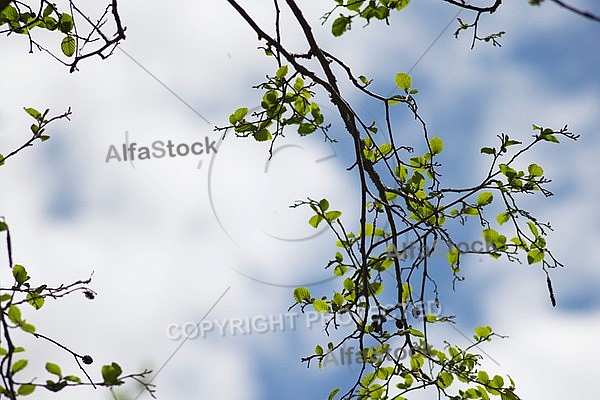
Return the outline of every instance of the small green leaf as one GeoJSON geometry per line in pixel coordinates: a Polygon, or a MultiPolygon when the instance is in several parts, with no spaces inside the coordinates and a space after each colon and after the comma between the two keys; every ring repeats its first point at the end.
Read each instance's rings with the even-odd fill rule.
{"type": "Polygon", "coordinates": [[[319,201],[319,205],[322,211],[324,212],[328,210],[329,208],[329,203],[327,199],[323,199],[319,201]]]}
{"type": "Polygon", "coordinates": [[[43,17],[47,17],[52,13],[54,9],[52,5],[48,4],[45,8],[43,12],[43,17]]]}
{"type": "Polygon", "coordinates": [[[254,133],[253,136],[254,137],[256,141],[262,142],[264,141],[271,140],[272,138],[272,136],[269,130],[267,129],[260,129],[259,131],[254,133]]]}
{"type": "Polygon", "coordinates": [[[493,194],[490,192],[483,192],[478,195],[477,202],[478,206],[485,206],[490,204],[493,200],[493,194]]]}
{"type": "Polygon", "coordinates": [[[338,292],[337,292],[334,294],[333,301],[336,305],[341,306],[344,302],[345,299],[344,298],[342,294],[338,292]]]}
{"type": "Polygon", "coordinates": [[[340,211],[330,211],[325,214],[325,217],[327,221],[332,222],[338,219],[342,214],[340,211]]]}
{"type": "Polygon", "coordinates": [[[398,73],[395,78],[396,85],[401,89],[405,91],[408,91],[412,85],[412,80],[410,76],[408,74],[404,73],[398,73]]]}
{"type": "Polygon", "coordinates": [[[42,117],[41,113],[37,110],[33,108],[24,108],[25,111],[31,116],[35,119],[38,120],[42,119],[42,117]]]}
{"type": "Polygon", "coordinates": [[[530,250],[527,254],[527,261],[529,265],[539,262],[541,262],[544,258],[544,254],[543,250],[542,250],[535,248],[530,250]]]}
{"type": "Polygon", "coordinates": [[[448,251],[447,256],[447,260],[450,265],[453,266],[457,264],[459,260],[459,252],[457,248],[455,247],[453,247],[448,251]]]}
{"type": "Polygon", "coordinates": [[[323,355],[324,352],[322,347],[319,345],[318,344],[315,348],[315,354],[321,356],[319,355],[323,355]]]}
{"type": "Polygon", "coordinates": [[[485,338],[489,336],[492,332],[492,328],[488,326],[481,326],[475,328],[475,339],[478,340],[481,338],[485,338]]]}
{"type": "Polygon", "coordinates": [[[63,33],[67,34],[73,29],[74,25],[74,23],[71,15],[64,13],[60,15],[58,29],[63,33]]]}
{"type": "Polygon", "coordinates": [[[465,215],[474,216],[479,215],[479,210],[476,208],[468,206],[464,208],[463,212],[465,215]]]}
{"type": "Polygon", "coordinates": [[[36,329],[34,325],[24,322],[23,322],[19,325],[22,330],[29,333],[35,333],[36,329]]]}
{"type": "Polygon", "coordinates": [[[479,151],[483,154],[494,155],[496,152],[494,148],[486,147],[484,147],[479,151]]]}
{"type": "Polygon", "coordinates": [[[336,37],[338,37],[345,33],[348,29],[350,22],[351,24],[351,19],[342,15],[339,16],[341,17],[336,18],[333,23],[332,26],[332,34],[336,37]]]}
{"type": "Polygon", "coordinates": [[[75,53],[76,47],[76,43],[75,39],[71,36],[67,36],[62,40],[61,44],[61,48],[63,52],[67,57],[71,57],[75,53]]]}
{"type": "Polygon", "coordinates": [[[286,65],[282,65],[277,71],[275,75],[276,78],[279,79],[283,79],[288,73],[288,66],[286,65]]]}
{"type": "Polygon", "coordinates": [[[327,302],[323,300],[316,300],[313,302],[313,306],[316,311],[321,313],[325,313],[329,311],[329,306],[327,302]]]}
{"type": "Polygon", "coordinates": [[[50,373],[56,375],[60,377],[62,376],[61,368],[56,364],[49,362],[47,362],[45,366],[46,370],[50,373]]]}
{"type": "Polygon", "coordinates": [[[499,214],[498,214],[496,218],[496,219],[500,226],[510,220],[510,213],[506,212],[504,212],[499,214]]]}
{"type": "Polygon", "coordinates": [[[315,228],[317,228],[320,223],[323,219],[324,218],[320,215],[313,215],[309,220],[309,224],[315,228]]]}
{"type": "Polygon", "coordinates": [[[19,19],[19,15],[20,15],[16,8],[11,5],[7,5],[1,12],[0,15],[3,16],[10,21],[16,21],[19,19]]]}
{"type": "Polygon", "coordinates": [[[420,331],[413,328],[409,329],[410,334],[417,337],[424,337],[424,334],[420,331]]]}
{"type": "Polygon", "coordinates": [[[340,388],[336,388],[329,394],[328,399],[329,400],[333,400],[335,397],[341,390],[340,388]]]}
{"type": "Polygon", "coordinates": [[[536,225],[533,222],[529,221],[528,220],[527,224],[530,230],[536,239],[540,236],[539,235],[536,225]]]}
{"type": "Polygon", "coordinates": [[[311,296],[310,290],[308,288],[304,287],[300,287],[295,289],[293,295],[296,302],[300,303],[306,300],[310,300],[311,296]]]}
{"type": "Polygon", "coordinates": [[[13,323],[18,324],[22,323],[22,319],[20,310],[17,306],[13,305],[12,304],[9,308],[8,315],[9,318],[13,323]]]}
{"type": "Polygon", "coordinates": [[[495,375],[491,381],[489,385],[495,388],[502,388],[504,384],[504,380],[501,376],[497,375],[495,375]]]}
{"type": "Polygon", "coordinates": [[[22,265],[16,264],[13,268],[13,277],[14,277],[16,281],[18,286],[20,286],[28,280],[30,279],[25,269],[22,265]]]}
{"type": "Polygon", "coordinates": [[[534,177],[539,177],[543,176],[544,171],[543,170],[539,165],[535,164],[530,164],[528,167],[529,174],[534,177]]]}
{"type": "Polygon", "coordinates": [[[299,135],[303,136],[304,135],[308,135],[312,133],[316,130],[316,126],[310,123],[303,123],[299,124],[298,129],[297,131],[299,135]]]}
{"type": "Polygon", "coordinates": [[[452,374],[448,372],[444,371],[440,373],[440,374],[437,381],[437,384],[440,388],[445,389],[449,387],[452,383],[454,378],[452,374]]]}
{"type": "Polygon", "coordinates": [[[346,278],[343,283],[343,288],[350,292],[351,291],[355,288],[355,285],[353,280],[349,278],[346,278]]]}
{"type": "Polygon", "coordinates": [[[232,125],[235,125],[240,121],[244,119],[248,112],[248,108],[238,108],[231,116],[230,114],[229,120],[232,125]]]}
{"type": "Polygon", "coordinates": [[[33,292],[29,292],[26,297],[26,299],[30,305],[36,309],[37,310],[41,309],[42,307],[45,303],[45,301],[44,297],[43,297],[38,294],[33,292]]]}
{"type": "Polygon", "coordinates": [[[26,396],[34,392],[36,388],[36,386],[31,384],[24,384],[20,386],[17,391],[19,395],[26,396]]]}
{"type": "Polygon", "coordinates": [[[101,370],[105,385],[110,386],[119,385],[124,382],[117,379],[122,373],[122,368],[116,363],[114,362],[110,365],[104,365],[101,370]]]}
{"type": "Polygon", "coordinates": [[[487,385],[487,384],[489,381],[489,376],[487,372],[482,370],[481,369],[478,373],[478,379],[482,384],[487,385]]]}
{"type": "Polygon", "coordinates": [[[69,375],[64,377],[64,379],[67,381],[78,383],[81,383],[81,379],[79,377],[72,375],[69,375]]]}
{"type": "Polygon", "coordinates": [[[17,361],[12,365],[11,370],[13,374],[18,372],[24,369],[28,364],[28,360],[24,359],[22,359],[17,361]]]}
{"type": "Polygon", "coordinates": [[[433,155],[436,155],[441,153],[444,148],[444,144],[442,140],[442,139],[436,136],[432,138],[429,142],[429,146],[433,155]]]}

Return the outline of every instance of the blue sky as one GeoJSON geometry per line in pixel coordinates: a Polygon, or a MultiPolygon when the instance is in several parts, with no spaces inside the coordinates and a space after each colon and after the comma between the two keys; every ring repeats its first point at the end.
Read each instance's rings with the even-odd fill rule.
{"type": "MultiPolygon", "coordinates": [[[[211,123],[203,120],[118,49],[107,61],[89,60],[73,75],[44,54],[29,55],[25,39],[12,37],[0,39],[0,51],[7,61],[0,68],[4,96],[0,100],[0,152],[22,144],[29,121],[21,106],[49,107],[57,114],[72,105],[72,122],[58,122],[48,130],[52,140],[27,150],[1,168],[0,212],[12,227],[14,255],[38,281],[64,282],[93,275],[98,298],[90,303],[79,297],[48,303],[44,315],[26,315],[41,330],[95,356],[99,364],[117,360],[131,371],[147,367],[160,368],[181,342],[167,337],[168,325],[198,322],[228,288],[227,293],[206,318],[214,323],[284,315],[292,303],[292,285],[328,279],[330,273],[321,269],[330,256],[333,237],[327,232],[305,241],[280,240],[305,238],[315,233],[306,223],[309,212],[286,207],[298,199],[327,197],[349,223],[357,218],[357,178],[345,170],[353,160],[347,142],[331,147],[316,136],[303,139],[288,135],[279,153],[268,163],[266,145],[228,138],[221,143],[217,154],[129,162],[105,162],[111,144],[119,148],[126,140],[147,146],[156,141],[183,143],[219,139],[212,126],[225,124],[232,110],[255,103],[259,94],[250,88],[275,68],[257,49],[256,37],[224,2],[173,0],[170,4],[130,1],[120,5],[129,36],[121,47],[211,123]]],[[[568,13],[549,3],[537,8],[523,0],[504,5],[498,13],[481,19],[483,32],[507,31],[500,48],[481,43],[472,51],[468,35],[454,40],[452,24],[415,67],[415,63],[457,13],[455,8],[433,2],[415,2],[391,19],[391,27],[376,23],[362,30],[358,25],[338,39],[317,23],[325,2],[305,2],[322,46],[339,54],[358,73],[375,79],[374,86],[386,93],[394,88],[394,74],[412,69],[413,85],[421,90],[417,98],[431,135],[441,136],[446,145],[442,158],[448,184],[467,185],[481,178],[487,162],[478,149],[494,142],[501,131],[526,141],[533,123],[557,128],[566,124],[582,137],[578,142],[540,148],[526,159],[543,166],[555,197],[525,199],[524,205],[555,228],[548,243],[566,267],[552,272],[559,305],[550,307],[543,273],[536,268],[474,257],[463,265],[467,278],[454,292],[446,286],[441,299],[444,312],[457,315],[457,329],[468,336],[475,325],[490,325],[510,338],[485,346],[484,365],[495,372],[511,374],[522,398],[560,399],[585,397],[593,393],[600,331],[599,256],[595,248],[600,239],[598,160],[600,113],[600,25],[568,13]]],[[[295,328],[243,335],[219,334],[218,328],[185,343],[156,378],[159,398],[195,399],[210,398],[244,400],[325,398],[332,388],[351,384],[354,371],[346,366],[310,370],[298,361],[325,339],[318,324],[297,315],[295,328]]],[[[400,122],[403,143],[418,145],[420,136],[406,114],[400,122]]],[[[468,346],[468,341],[455,329],[442,328],[431,337],[468,346]]],[[[57,351],[31,343],[31,353],[37,357],[70,363],[57,351]]],[[[362,114],[377,116],[382,110],[348,92],[362,114]]],[[[253,14],[266,23],[271,19],[270,7],[249,4],[253,14]]],[[[570,0],[572,4],[600,14],[600,6],[595,0],[570,0]]],[[[472,225],[459,234],[463,241],[477,240],[478,229],[472,225]]],[[[300,51],[305,48],[292,28],[285,40],[300,51]]],[[[311,287],[314,292],[325,294],[331,282],[311,287]]],[[[346,137],[335,122],[331,134],[340,140],[346,137]]],[[[85,398],[106,399],[108,394],[96,391],[85,398]]],[[[75,391],[63,398],[80,398],[82,392],[75,391]]]]}

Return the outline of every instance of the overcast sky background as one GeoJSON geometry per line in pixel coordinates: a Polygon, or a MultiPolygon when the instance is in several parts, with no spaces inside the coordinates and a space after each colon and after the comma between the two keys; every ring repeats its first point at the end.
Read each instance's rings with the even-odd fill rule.
{"type": "MultiPolygon", "coordinates": [[[[169,3],[129,1],[119,4],[128,39],[120,47],[190,105],[191,110],[118,48],[109,60],[87,60],[74,75],[44,54],[29,54],[25,37],[1,38],[0,151],[5,154],[25,142],[31,121],[21,107],[50,108],[55,115],[72,106],[72,122],[57,122],[48,129],[51,140],[27,149],[0,169],[0,211],[11,227],[15,261],[26,266],[34,282],[62,283],[92,276],[97,298],[91,302],[78,294],[60,301],[48,301],[41,314],[28,309],[24,317],[45,334],[94,357],[96,368],[116,360],[130,373],[147,367],[158,370],[182,342],[167,338],[168,324],[198,322],[228,289],[206,319],[211,321],[285,314],[292,303],[293,286],[330,278],[323,268],[332,253],[333,237],[327,232],[305,241],[316,232],[307,225],[308,210],[287,208],[297,199],[327,197],[346,222],[356,221],[358,184],[345,169],[353,162],[347,145],[330,146],[317,135],[300,140],[292,134],[275,146],[276,155],[268,162],[267,145],[230,137],[221,143],[217,154],[133,162],[105,162],[110,145],[119,148],[126,140],[147,146],[157,140],[189,143],[221,138],[212,127],[224,124],[235,108],[257,104],[259,92],[250,88],[276,67],[257,48],[256,37],[225,2],[175,0],[169,3]]],[[[531,123],[560,129],[565,123],[582,138],[577,142],[541,146],[525,160],[542,164],[555,197],[525,199],[524,206],[556,229],[548,243],[566,268],[551,271],[558,304],[553,310],[548,299],[544,275],[538,268],[476,258],[466,260],[463,270],[467,278],[454,293],[445,287],[441,300],[444,313],[457,315],[457,329],[440,327],[431,337],[467,346],[474,325],[489,325],[509,338],[485,346],[484,366],[497,373],[510,374],[522,399],[584,398],[595,391],[600,324],[599,183],[597,178],[600,116],[600,25],[573,15],[549,3],[537,8],[523,0],[506,3],[496,15],[482,17],[481,32],[507,31],[500,49],[481,43],[472,51],[468,34],[454,40],[455,22],[412,70],[413,85],[421,90],[417,100],[431,135],[441,136],[447,146],[442,156],[448,184],[467,185],[478,181],[485,173],[487,160],[478,149],[494,144],[501,131],[525,141],[532,136],[531,123]]],[[[217,327],[202,338],[187,341],[156,378],[158,399],[323,399],[336,386],[348,387],[359,367],[306,368],[299,358],[312,353],[315,344],[328,342],[318,326],[297,315],[294,330],[286,318],[285,331],[220,336],[217,327]]],[[[394,74],[411,69],[458,11],[437,1],[416,2],[391,18],[391,27],[375,23],[363,30],[358,23],[343,38],[330,37],[330,23],[320,27],[318,19],[332,2],[304,2],[323,47],[345,59],[355,72],[375,79],[374,85],[386,94],[394,88],[394,74]]],[[[78,367],[51,345],[26,342],[31,364],[60,361],[64,371],[77,373],[78,367]]],[[[272,2],[248,6],[251,14],[272,27],[272,2]]],[[[109,399],[107,392],[76,389],[59,398],[109,399]]],[[[295,28],[284,29],[285,41],[298,52],[306,51],[295,28]]],[[[417,144],[419,133],[408,119],[400,139],[417,144]]],[[[594,0],[569,0],[570,4],[600,14],[600,4],[594,0]]],[[[363,115],[377,115],[381,110],[351,95],[363,115]]],[[[329,294],[330,282],[310,287],[316,295],[329,294]]],[[[462,231],[465,241],[479,239],[476,228],[462,231]]],[[[347,140],[335,122],[332,137],[347,140]]],[[[138,393],[133,385],[123,392],[135,397],[138,393]]],[[[37,392],[36,398],[57,398],[37,392]]]]}

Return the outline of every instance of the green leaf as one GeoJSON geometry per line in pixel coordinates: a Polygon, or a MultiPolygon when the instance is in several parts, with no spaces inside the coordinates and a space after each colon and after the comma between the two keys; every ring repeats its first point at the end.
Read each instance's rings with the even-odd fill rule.
{"type": "Polygon", "coordinates": [[[81,383],[81,379],[79,377],[72,375],[68,375],[63,378],[67,381],[78,383],[81,383]]]}
{"type": "Polygon", "coordinates": [[[505,223],[510,220],[510,213],[506,212],[504,212],[497,215],[496,219],[499,225],[501,225],[505,223]]]}
{"type": "Polygon", "coordinates": [[[13,277],[14,277],[16,281],[18,286],[20,286],[25,282],[30,279],[25,269],[22,265],[16,264],[13,268],[13,277]]]}
{"type": "Polygon", "coordinates": [[[332,222],[338,219],[342,214],[340,211],[330,211],[325,214],[325,219],[330,222],[332,222]]]}
{"type": "Polygon", "coordinates": [[[9,308],[8,315],[9,318],[13,323],[18,324],[22,323],[22,319],[20,310],[17,306],[13,305],[12,304],[9,308]]]}
{"type": "Polygon", "coordinates": [[[235,125],[240,121],[244,119],[248,112],[248,108],[243,107],[245,108],[240,108],[236,110],[233,114],[231,114],[229,118],[229,122],[233,125],[235,125]]]}
{"type": "Polygon", "coordinates": [[[320,223],[323,219],[324,218],[320,215],[313,215],[309,220],[309,224],[315,228],[317,228],[320,223]]]}
{"type": "Polygon", "coordinates": [[[277,71],[275,75],[276,78],[279,79],[283,79],[288,73],[288,66],[286,65],[282,65],[277,71]]]}
{"type": "Polygon", "coordinates": [[[410,1],[411,0],[399,0],[396,5],[395,8],[398,11],[403,9],[404,8],[409,5],[410,1]]]}
{"type": "Polygon", "coordinates": [[[50,373],[56,375],[60,377],[62,376],[61,368],[56,364],[49,362],[47,362],[45,366],[46,370],[50,373]]]}
{"type": "Polygon", "coordinates": [[[329,311],[329,306],[326,301],[322,300],[316,300],[313,302],[313,306],[316,311],[321,313],[325,313],[329,311]]]}
{"type": "Polygon", "coordinates": [[[349,278],[346,278],[343,283],[343,288],[350,292],[351,291],[355,288],[355,285],[353,280],[349,278]]]}
{"type": "Polygon", "coordinates": [[[43,17],[47,17],[52,13],[54,9],[52,5],[50,5],[50,4],[46,6],[43,12],[43,17]]]}
{"type": "Polygon", "coordinates": [[[67,34],[73,29],[74,25],[73,19],[72,19],[71,15],[64,13],[60,16],[59,20],[58,27],[61,32],[67,34]]]}
{"type": "Polygon", "coordinates": [[[477,208],[471,207],[470,208],[469,206],[464,208],[463,213],[470,216],[474,216],[479,215],[479,211],[477,208]]]}
{"type": "Polygon", "coordinates": [[[453,247],[448,251],[447,256],[447,260],[450,265],[453,266],[457,264],[459,260],[459,252],[457,248],[455,247],[453,247]]]}
{"type": "Polygon", "coordinates": [[[43,297],[38,294],[33,292],[29,292],[26,297],[26,299],[30,305],[36,309],[37,310],[41,309],[42,307],[45,303],[45,301],[44,297],[43,297]]]}
{"type": "Polygon", "coordinates": [[[34,392],[36,388],[36,386],[31,384],[23,384],[18,388],[17,392],[19,395],[26,396],[34,392]]]}
{"type": "Polygon", "coordinates": [[[485,206],[490,204],[493,200],[493,194],[490,192],[483,192],[478,195],[477,202],[478,206],[485,206]]]}
{"type": "Polygon", "coordinates": [[[63,52],[67,57],[71,57],[75,53],[76,47],[76,43],[75,39],[71,36],[67,36],[62,40],[61,44],[61,48],[63,52]]]}
{"type": "Polygon", "coordinates": [[[418,353],[416,353],[411,356],[410,363],[410,365],[412,370],[419,370],[423,367],[424,363],[424,356],[418,353]]]}
{"type": "Polygon", "coordinates": [[[319,355],[323,355],[324,352],[322,347],[319,345],[318,344],[315,348],[315,354],[321,356],[319,355]]]}
{"type": "Polygon", "coordinates": [[[333,301],[336,305],[341,306],[344,302],[344,297],[341,293],[337,292],[334,295],[333,301]]]}
{"type": "Polygon", "coordinates": [[[454,378],[452,374],[448,372],[444,371],[438,376],[437,384],[440,388],[444,389],[449,387],[452,383],[454,378]]]}
{"type": "Polygon", "coordinates": [[[24,108],[24,109],[28,114],[34,118],[34,119],[39,120],[43,119],[43,118],[40,112],[37,110],[33,108],[24,108]]]}
{"type": "Polygon", "coordinates": [[[260,130],[254,133],[253,136],[254,137],[256,141],[262,142],[264,141],[271,140],[272,138],[272,136],[269,130],[267,129],[260,129],[260,130]]]}
{"type": "Polygon", "coordinates": [[[24,331],[30,333],[35,333],[36,329],[34,325],[24,322],[23,322],[18,326],[24,331]]]}
{"type": "Polygon", "coordinates": [[[530,230],[536,239],[540,236],[539,235],[536,225],[533,222],[529,221],[528,220],[527,224],[530,230]]]}
{"type": "Polygon", "coordinates": [[[105,385],[110,386],[119,385],[124,382],[117,379],[122,373],[122,368],[116,363],[114,362],[110,365],[104,365],[101,370],[105,385]]]}
{"type": "Polygon", "coordinates": [[[20,15],[16,8],[11,5],[8,5],[1,13],[0,15],[5,17],[7,20],[12,21],[18,21],[20,15]]]}
{"type": "Polygon", "coordinates": [[[543,170],[539,165],[535,164],[530,164],[528,167],[529,174],[534,177],[539,177],[543,176],[544,171],[543,170]]]}
{"type": "Polygon", "coordinates": [[[444,144],[442,140],[442,139],[436,136],[432,138],[429,142],[429,146],[433,155],[436,155],[441,153],[444,148],[444,144]]]}
{"type": "Polygon", "coordinates": [[[338,37],[345,33],[348,29],[350,22],[351,24],[351,19],[342,15],[339,16],[341,17],[336,18],[333,23],[332,26],[332,34],[336,37],[338,37]]]}
{"type": "Polygon", "coordinates": [[[477,340],[485,338],[489,336],[492,332],[492,328],[488,326],[480,326],[475,328],[475,339],[477,340]]]}
{"type": "Polygon", "coordinates": [[[329,203],[327,199],[323,199],[319,201],[319,205],[322,211],[324,212],[328,210],[329,208],[329,203]]]}
{"type": "Polygon", "coordinates": [[[336,388],[329,394],[328,399],[329,400],[333,400],[335,397],[341,390],[340,388],[336,388]]]}
{"type": "Polygon", "coordinates": [[[501,376],[497,375],[496,374],[490,382],[490,386],[494,387],[495,388],[502,388],[504,384],[504,380],[501,376]]]}
{"type": "Polygon", "coordinates": [[[299,123],[298,129],[297,131],[299,135],[308,135],[312,133],[316,130],[316,126],[310,123],[301,123],[300,125],[299,123]]]}
{"type": "Polygon", "coordinates": [[[28,364],[28,360],[24,359],[22,359],[17,361],[12,365],[11,370],[11,371],[13,374],[18,372],[24,369],[28,364]]]}
{"type": "Polygon", "coordinates": [[[47,380],[46,383],[45,387],[49,390],[53,392],[57,392],[61,390],[66,386],[67,386],[67,381],[62,380],[64,381],[55,382],[51,380],[47,380]]]}
{"type": "Polygon", "coordinates": [[[408,74],[404,73],[398,73],[395,78],[396,85],[401,89],[405,90],[403,91],[408,91],[410,88],[412,84],[412,80],[410,76],[408,74]]]}
{"type": "Polygon", "coordinates": [[[384,287],[381,283],[377,282],[374,282],[370,284],[370,285],[374,295],[376,296],[378,295],[383,291],[384,287]]]}
{"type": "Polygon", "coordinates": [[[480,382],[481,383],[485,385],[489,382],[489,376],[487,372],[485,371],[480,370],[478,373],[478,379],[480,382]]]}
{"type": "Polygon", "coordinates": [[[496,152],[494,148],[486,147],[482,147],[480,151],[483,155],[484,154],[494,155],[496,152]]]}
{"type": "Polygon", "coordinates": [[[400,165],[399,167],[395,167],[394,172],[397,177],[403,182],[404,182],[407,180],[408,174],[408,168],[404,165],[400,165]]]}
{"type": "Polygon", "coordinates": [[[529,265],[539,262],[541,262],[544,258],[544,251],[536,248],[530,250],[527,254],[527,261],[529,265]]]}
{"type": "Polygon", "coordinates": [[[334,269],[334,275],[339,276],[343,276],[347,271],[348,267],[344,265],[336,265],[334,269]]]}
{"type": "Polygon", "coordinates": [[[296,302],[300,303],[306,300],[310,300],[311,296],[310,290],[308,288],[304,287],[300,287],[295,289],[293,295],[296,302]]]}

